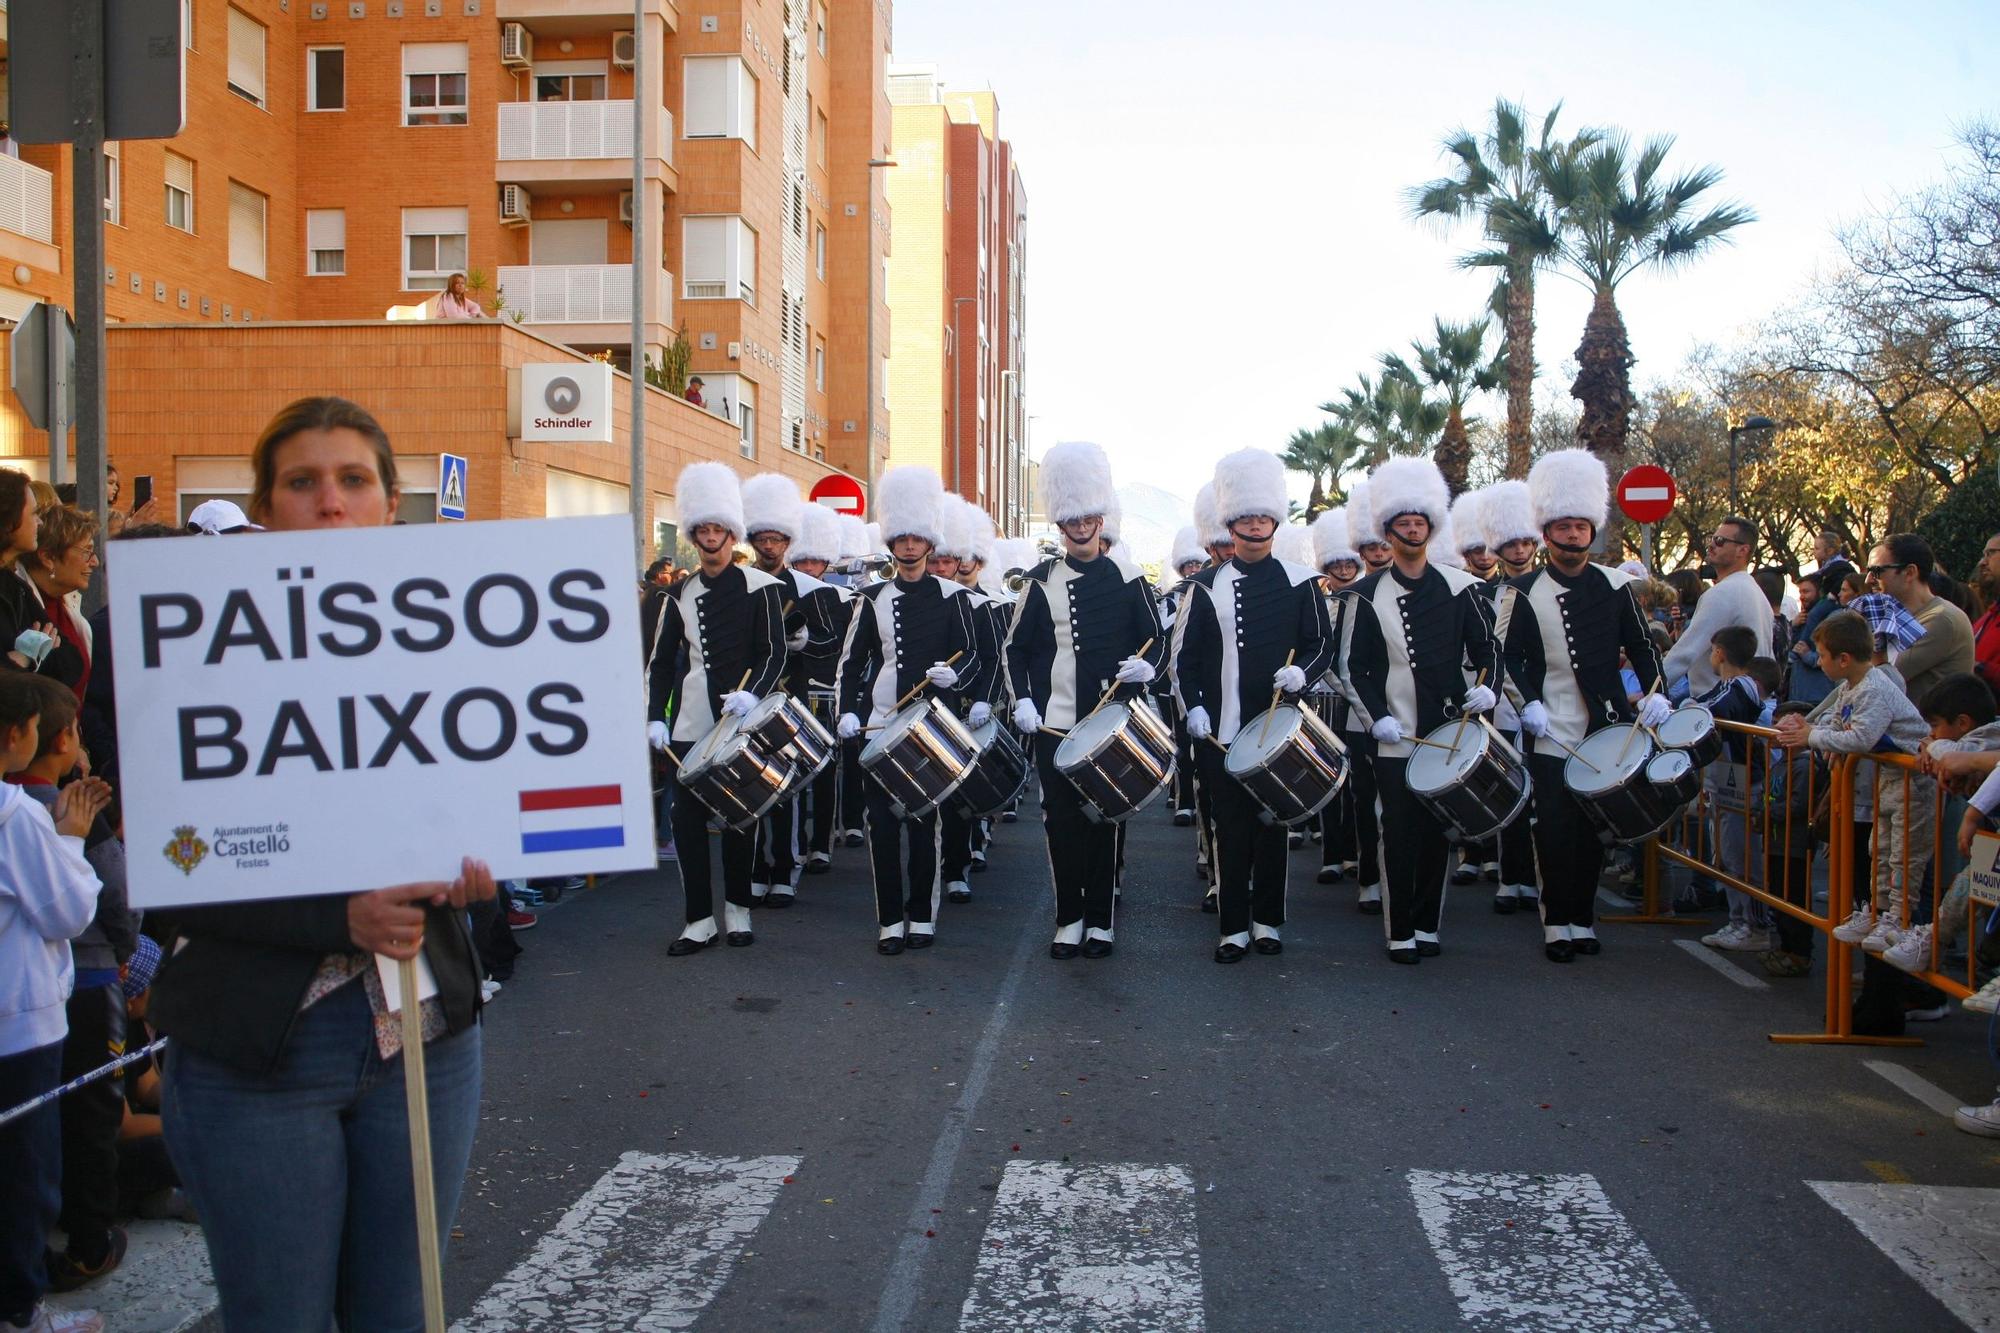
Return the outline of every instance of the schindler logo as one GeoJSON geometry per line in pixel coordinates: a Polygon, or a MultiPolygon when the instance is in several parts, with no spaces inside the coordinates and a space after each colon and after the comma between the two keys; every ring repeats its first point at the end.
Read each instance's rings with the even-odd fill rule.
{"type": "Polygon", "coordinates": [[[551,380],[545,388],[543,397],[546,405],[555,415],[551,417],[536,417],[535,425],[541,429],[588,429],[595,424],[591,418],[575,415],[582,398],[581,388],[575,380],[566,376],[560,376],[551,380]]]}

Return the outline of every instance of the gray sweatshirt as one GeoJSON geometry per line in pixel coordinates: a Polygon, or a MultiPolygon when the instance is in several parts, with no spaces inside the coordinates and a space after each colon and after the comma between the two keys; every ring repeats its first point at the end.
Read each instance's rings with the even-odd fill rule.
{"type": "MultiPolygon", "coordinates": [[[[1808,715],[1810,747],[1823,754],[1915,753],[1929,735],[1929,724],[1904,692],[1898,676],[1878,667],[1870,670],[1857,686],[1843,682],[1808,715]]],[[[1874,764],[1858,765],[1855,776],[1855,819],[1860,822],[1873,818],[1874,764]]]]}

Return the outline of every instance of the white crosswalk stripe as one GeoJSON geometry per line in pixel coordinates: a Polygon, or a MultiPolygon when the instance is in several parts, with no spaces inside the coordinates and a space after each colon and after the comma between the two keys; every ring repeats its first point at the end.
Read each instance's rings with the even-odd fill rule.
{"type": "Polygon", "coordinates": [[[118,1333],[175,1333],[193,1326],[215,1307],[217,1299],[201,1229],[183,1221],[140,1221],[125,1223],[129,1241],[126,1257],[117,1272],[69,1296],[49,1296],[48,1304],[61,1309],[95,1309],[105,1316],[108,1328],[118,1333]]]}
{"type": "Polygon", "coordinates": [[[1419,1171],[1407,1177],[1420,1219],[1466,1323],[1478,1328],[1597,1331],[1708,1329],[1707,1325],[1655,1260],[1648,1248],[1590,1175],[1487,1174],[1419,1171]]]}
{"type": "Polygon", "coordinates": [[[797,1169],[798,1157],[717,1158],[690,1154],[654,1155],[628,1152],[584,1194],[511,1272],[492,1287],[464,1320],[454,1325],[455,1333],[522,1333],[527,1330],[563,1330],[567,1333],[622,1330],[650,1333],[688,1328],[721,1290],[753,1233],[772,1209],[786,1177],[797,1169]]]}
{"type": "Polygon", "coordinates": [[[1806,1183],[1964,1323],[1976,1330],[2000,1330],[2000,1189],[1818,1181],[1806,1183]]]}
{"type": "Polygon", "coordinates": [[[972,1287],[961,1312],[960,1333],[1021,1333],[1025,1330],[1090,1328],[1096,1333],[1167,1329],[1197,1333],[1205,1327],[1194,1185],[1187,1170],[1179,1166],[1014,1161],[1004,1170],[982,1241],[972,1287]]]}

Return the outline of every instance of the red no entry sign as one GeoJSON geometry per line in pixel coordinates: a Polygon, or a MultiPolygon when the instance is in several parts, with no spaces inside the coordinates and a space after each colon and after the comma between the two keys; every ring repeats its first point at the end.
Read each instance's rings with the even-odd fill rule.
{"type": "Polygon", "coordinates": [[[1665,469],[1650,464],[1631,468],[1621,479],[1617,488],[1617,499],[1621,512],[1632,521],[1643,524],[1653,524],[1661,521],[1671,512],[1677,493],[1673,479],[1665,469]]]}
{"type": "Polygon", "coordinates": [[[863,516],[865,506],[862,482],[846,474],[834,473],[821,478],[811,489],[809,498],[812,502],[824,505],[839,513],[863,516]]]}

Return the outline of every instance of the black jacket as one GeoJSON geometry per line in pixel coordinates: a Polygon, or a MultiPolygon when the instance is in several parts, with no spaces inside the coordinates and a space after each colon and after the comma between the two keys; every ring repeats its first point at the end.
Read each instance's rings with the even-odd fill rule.
{"type": "Polygon", "coordinates": [[[1048,726],[1065,730],[1086,715],[1110,686],[1120,662],[1151,642],[1145,656],[1161,675],[1168,648],[1159,625],[1151,590],[1143,578],[1128,578],[1108,555],[1083,563],[1065,555],[1036,565],[1020,595],[1006,643],[1007,672],[1015,699],[1030,698],[1048,726]]]}
{"type": "Polygon", "coordinates": [[[897,578],[871,583],[858,590],[836,681],[840,710],[871,724],[886,721],[894,704],[925,678],[930,665],[950,660],[960,684],[939,694],[955,708],[970,698],[969,687],[977,683],[986,667],[978,658],[972,599],[960,585],[927,574],[910,583],[897,578]]]}
{"type": "Polygon", "coordinates": [[[1643,684],[1658,680],[1663,670],[1632,590],[1630,575],[1592,563],[1573,579],[1548,566],[1514,579],[1500,599],[1498,614],[1505,622],[1505,651],[1509,673],[1524,703],[1541,701],[1550,718],[1550,735],[1536,740],[1536,752],[1554,757],[1565,753],[1557,740],[1575,746],[1593,732],[1635,717],[1621,675],[1621,651],[1643,684]]]}
{"type": "Polygon", "coordinates": [[[1483,673],[1486,685],[1498,695],[1501,685],[1496,672],[1498,654],[1491,627],[1492,606],[1480,589],[1482,581],[1464,570],[1431,564],[1412,582],[1393,566],[1363,578],[1354,585],[1347,609],[1354,619],[1348,634],[1347,670],[1352,689],[1372,723],[1392,714],[1403,727],[1405,741],[1380,749],[1385,758],[1406,758],[1414,751],[1409,737],[1420,737],[1459,716],[1459,706],[1471,685],[1466,672],[1483,673]]]}
{"type": "Polygon", "coordinates": [[[698,571],[681,582],[661,605],[648,672],[648,719],[661,719],[670,699],[675,705],[671,739],[679,745],[699,742],[721,717],[721,697],[740,688],[762,696],[782,685],[787,655],[781,618],[783,585],[776,579],[745,566],[731,565],[712,578],[698,571]]]}
{"type": "Polygon", "coordinates": [[[1217,741],[1230,742],[1241,725],[1269,709],[1274,675],[1288,660],[1302,670],[1309,686],[1333,665],[1336,645],[1326,603],[1316,571],[1271,557],[1247,564],[1235,559],[1192,575],[1179,611],[1173,648],[1175,689],[1185,709],[1204,708],[1217,741]]]}

